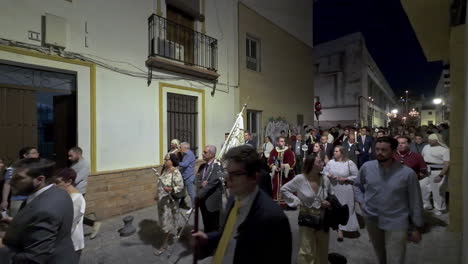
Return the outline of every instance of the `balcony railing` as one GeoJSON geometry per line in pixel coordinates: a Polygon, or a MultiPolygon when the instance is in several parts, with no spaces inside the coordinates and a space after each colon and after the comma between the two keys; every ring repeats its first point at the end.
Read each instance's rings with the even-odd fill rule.
{"type": "Polygon", "coordinates": [[[149,57],[161,57],[180,62],[186,65],[199,67],[216,72],[217,70],[217,40],[213,38],[192,29],[168,20],[155,14],[149,16],[148,23],[149,49],[149,57]]]}

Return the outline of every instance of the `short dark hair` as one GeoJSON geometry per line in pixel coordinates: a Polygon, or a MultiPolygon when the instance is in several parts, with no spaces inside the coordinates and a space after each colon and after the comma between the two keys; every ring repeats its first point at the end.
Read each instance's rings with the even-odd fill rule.
{"type": "Polygon", "coordinates": [[[233,161],[238,163],[242,163],[249,177],[256,177],[256,173],[260,171],[261,167],[261,161],[257,152],[252,146],[248,145],[239,145],[241,146],[234,147],[228,150],[228,152],[224,155],[224,159],[229,162],[229,161],[233,161]]]}
{"type": "Polygon", "coordinates": [[[423,138],[423,135],[419,133],[418,133],[414,135],[416,136],[414,137],[419,137],[423,138]]]}
{"type": "Polygon", "coordinates": [[[74,147],[73,147],[69,150],[76,153],[77,153],[81,155],[83,154],[83,151],[80,147],[76,146],[74,147]]]}
{"type": "Polygon", "coordinates": [[[402,138],[406,139],[408,144],[409,144],[411,143],[411,139],[407,136],[406,135],[402,135],[403,136],[399,136],[397,139],[397,140],[401,138],[402,138]]]}
{"type": "Polygon", "coordinates": [[[55,176],[55,178],[60,178],[65,182],[71,181],[74,186],[75,184],[76,176],[77,176],[75,171],[73,169],[69,168],[62,168],[55,176]]]}
{"type": "Polygon", "coordinates": [[[396,150],[398,146],[398,141],[392,137],[386,136],[378,138],[377,137],[376,143],[386,143],[390,144],[392,150],[396,150]]]}
{"type": "Polygon", "coordinates": [[[53,175],[54,168],[55,162],[40,158],[25,158],[27,159],[22,159],[14,163],[12,167],[16,170],[27,170],[26,176],[27,174],[29,177],[36,178],[40,176],[44,176],[49,180],[53,175]]]}
{"type": "Polygon", "coordinates": [[[286,137],[282,136],[278,136],[276,139],[278,143],[281,138],[286,140],[286,137]]]}
{"type": "Polygon", "coordinates": [[[380,130],[376,133],[383,133],[385,136],[386,132],[384,130],[380,130]]]}
{"type": "Polygon", "coordinates": [[[29,154],[30,151],[37,148],[29,146],[25,146],[27,147],[22,147],[24,148],[20,149],[19,154],[19,159],[24,159],[24,155],[29,154]]]}
{"type": "Polygon", "coordinates": [[[246,131],[248,130],[244,131],[244,133],[248,133],[246,134],[251,135],[250,131],[246,131]]]}

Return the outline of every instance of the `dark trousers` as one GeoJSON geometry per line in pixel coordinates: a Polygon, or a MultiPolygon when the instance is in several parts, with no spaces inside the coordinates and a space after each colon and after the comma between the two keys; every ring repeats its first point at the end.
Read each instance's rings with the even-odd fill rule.
{"type": "Polygon", "coordinates": [[[200,206],[200,210],[201,212],[204,225],[204,232],[206,233],[214,231],[219,231],[219,225],[220,211],[211,212],[207,210],[206,205],[202,202],[200,206]]]}
{"type": "MultiPolygon", "coordinates": [[[[92,226],[90,227],[94,226],[95,221],[90,219],[86,217],[84,217],[83,220],[83,224],[88,226],[92,226]]],[[[85,197],[85,194],[83,194],[83,197],[85,197]]]]}
{"type": "Polygon", "coordinates": [[[302,155],[296,155],[296,158],[294,170],[296,175],[301,174],[302,172],[303,163],[303,159],[302,155]]]}

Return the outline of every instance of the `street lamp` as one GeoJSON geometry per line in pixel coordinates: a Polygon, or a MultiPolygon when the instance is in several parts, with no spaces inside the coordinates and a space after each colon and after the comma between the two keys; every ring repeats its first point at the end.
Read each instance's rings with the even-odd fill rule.
{"type": "Polygon", "coordinates": [[[391,110],[391,113],[395,115],[398,114],[398,109],[395,109],[391,110]]]}
{"type": "Polygon", "coordinates": [[[442,103],[442,99],[438,98],[434,98],[436,99],[433,99],[433,103],[437,105],[441,104],[442,103]]]}

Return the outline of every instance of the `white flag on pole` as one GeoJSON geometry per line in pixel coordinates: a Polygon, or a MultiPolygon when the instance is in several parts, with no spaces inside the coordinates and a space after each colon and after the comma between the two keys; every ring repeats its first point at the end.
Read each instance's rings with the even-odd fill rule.
{"type": "Polygon", "coordinates": [[[238,116],[232,128],[228,137],[224,143],[222,148],[217,157],[218,160],[221,160],[224,155],[230,148],[238,146],[244,144],[244,134],[243,113],[243,109],[238,115],[238,116]]]}

